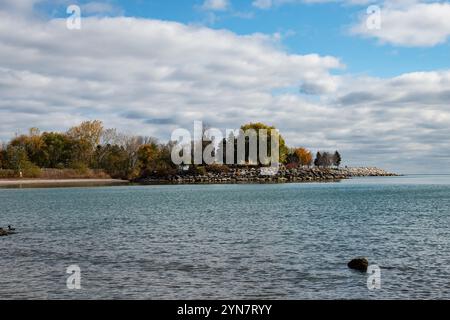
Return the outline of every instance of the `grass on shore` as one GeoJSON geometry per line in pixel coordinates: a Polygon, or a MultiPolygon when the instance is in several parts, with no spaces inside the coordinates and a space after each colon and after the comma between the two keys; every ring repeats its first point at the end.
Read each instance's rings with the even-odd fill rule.
{"type": "MultiPolygon", "coordinates": [[[[38,170],[33,170],[32,172],[24,171],[22,178],[35,179],[46,179],[50,180],[69,179],[111,179],[110,175],[102,170],[84,169],[40,169],[38,170]]],[[[6,170],[0,169],[0,179],[19,179],[20,175],[17,171],[13,170],[6,170]]]]}

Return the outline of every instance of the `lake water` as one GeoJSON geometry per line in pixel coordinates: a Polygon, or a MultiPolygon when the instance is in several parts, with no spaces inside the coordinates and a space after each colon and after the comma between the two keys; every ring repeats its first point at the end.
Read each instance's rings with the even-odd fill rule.
{"type": "Polygon", "coordinates": [[[246,185],[123,186],[117,187],[32,189],[0,189],[0,226],[11,224],[17,227],[19,234],[0,238],[0,299],[230,299],[414,299],[450,299],[450,176],[407,176],[379,178],[362,178],[333,183],[246,185]],[[367,274],[349,270],[346,265],[350,258],[366,255],[371,263],[381,266],[381,290],[367,290],[367,274]],[[81,268],[81,290],[69,290],[66,286],[66,268],[74,263],[81,268]]]}

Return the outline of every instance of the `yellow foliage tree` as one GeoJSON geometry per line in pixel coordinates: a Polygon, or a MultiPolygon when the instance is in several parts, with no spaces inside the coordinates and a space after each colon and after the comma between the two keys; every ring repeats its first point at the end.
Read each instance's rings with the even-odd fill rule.
{"type": "Polygon", "coordinates": [[[70,137],[74,139],[79,140],[87,144],[91,149],[95,149],[95,148],[100,142],[102,135],[104,131],[103,123],[97,119],[93,121],[84,121],[79,125],[71,128],[67,133],[70,137]]]}
{"type": "Polygon", "coordinates": [[[313,161],[313,156],[311,152],[305,148],[296,148],[294,152],[296,155],[299,161],[299,164],[305,166],[311,166],[313,161]]]}

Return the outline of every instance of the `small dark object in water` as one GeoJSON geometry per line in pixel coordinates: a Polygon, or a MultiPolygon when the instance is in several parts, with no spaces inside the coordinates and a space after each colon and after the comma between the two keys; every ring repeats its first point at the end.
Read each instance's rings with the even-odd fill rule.
{"type": "Polygon", "coordinates": [[[16,234],[15,230],[17,229],[13,228],[9,225],[8,224],[8,229],[6,230],[0,227],[0,236],[6,236],[14,234],[16,234]]]}
{"type": "Polygon", "coordinates": [[[357,258],[352,260],[348,263],[348,267],[351,269],[358,270],[358,271],[367,272],[367,271],[369,264],[368,260],[365,258],[357,258]]]}

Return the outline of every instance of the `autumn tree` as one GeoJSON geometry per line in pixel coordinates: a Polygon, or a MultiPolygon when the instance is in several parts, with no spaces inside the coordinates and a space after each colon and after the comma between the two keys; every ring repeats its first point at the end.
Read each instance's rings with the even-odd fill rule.
{"type": "Polygon", "coordinates": [[[138,159],[140,163],[141,167],[144,172],[151,173],[153,170],[155,166],[158,154],[158,146],[155,144],[145,144],[140,147],[138,151],[138,159]]]}
{"type": "Polygon", "coordinates": [[[164,145],[153,142],[149,144],[145,144],[140,147],[138,151],[138,164],[140,168],[141,173],[140,174],[141,177],[154,176],[164,176],[175,173],[175,165],[171,161],[171,144],[164,145]]]}
{"type": "Polygon", "coordinates": [[[313,161],[313,157],[311,151],[310,151],[305,148],[298,148],[294,151],[298,159],[298,163],[303,166],[311,166],[313,161]]]}
{"type": "Polygon", "coordinates": [[[88,145],[93,151],[98,144],[99,144],[104,130],[103,123],[97,120],[92,121],[83,121],[80,125],[72,127],[68,130],[67,134],[74,139],[82,141],[88,144],[88,145]]]}
{"type": "Polygon", "coordinates": [[[40,132],[37,128],[31,128],[28,135],[23,134],[16,137],[9,143],[10,146],[19,147],[25,151],[27,155],[28,160],[34,163],[39,164],[43,161],[44,156],[42,148],[43,146],[43,142],[41,137],[40,132]]]}
{"type": "Polygon", "coordinates": [[[76,150],[76,157],[71,165],[76,168],[81,167],[86,167],[90,166],[93,159],[92,158],[97,146],[100,144],[101,138],[104,131],[103,122],[96,120],[92,121],[83,121],[80,125],[72,127],[67,131],[67,135],[71,138],[77,142],[75,146],[76,150]]]}

